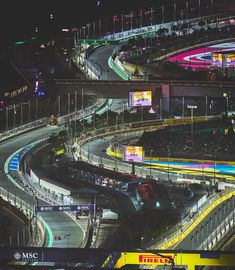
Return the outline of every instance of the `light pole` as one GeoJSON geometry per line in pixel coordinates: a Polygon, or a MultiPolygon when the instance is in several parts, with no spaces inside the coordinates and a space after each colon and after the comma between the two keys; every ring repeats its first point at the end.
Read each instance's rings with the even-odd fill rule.
{"type": "Polygon", "coordinates": [[[68,92],[67,103],[68,101],[68,110],[67,110],[69,115],[70,111],[70,92],[68,92]]]}
{"type": "Polygon", "coordinates": [[[168,148],[168,183],[169,181],[169,172],[170,174],[169,167],[169,159],[170,153],[168,148]]]}
{"type": "Polygon", "coordinates": [[[143,110],[144,106],[142,104],[141,109],[141,123],[143,120],[143,110]]]}
{"type": "Polygon", "coordinates": [[[75,110],[74,108],[75,114],[75,122],[74,133],[76,137],[77,131],[77,90],[75,90],[75,110]]]}
{"type": "Polygon", "coordinates": [[[212,0],[211,1],[211,14],[213,14],[214,1],[212,0]]]}
{"type": "Polygon", "coordinates": [[[201,4],[201,0],[198,0],[198,17],[200,17],[201,4]]]}
{"type": "Polygon", "coordinates": [[[193,149],[193,110],[198,108],[197,107],[196,105],[187,105],[187,108],[191,109],[191,134],[192,148],[192,159],[194,154],[193,149]]]}
{"type": "Polygon", "coordinates": [[[200,231],[196,230],[196,242],[198,246],[199,244],[199,232],[200,231]]]}
{"type": "Polygon", "coordinates": [[[58,116],[62,115],[61,114],[61,98],[62,97],[58,96],[58,116]]]}
{"type": "Polygon", "coordinates": [[[209,115],[208,114],[208,96],[206,94],[206,98],[205,102],[206,100],[205,111],[205,116],[209,115]]]}
{"type": "Polygon", "coordinates": [[[109,104],[106,112],[106,124],[108,128],[109,123],[108,119],[109,115],[108,116],[109,112],[109,104]]]}
{"type": "Polygon", "coordinates": [[[94,126],[93,128],[95,131],[96,127],[96,113],[94,111],[94,126]]]}
{"type": "Polygon", "coordinates": [[[83,130],[82,128],[83,132],[83,134],[85,130],[84,123],[84,91],[82,87],[82,124],[83,130]]]}
{"type": "Polygon", "coordinates": [[[150,149],[150,180],[152,177],[152,155],[153,149],[150,149]]]}
{"type": "Polygon", "coordinates": [[[195,248],[195,247],[194,238],[195,238],[192,234],[191,238],[192,250],[196,249],[195,248]]]}
{"type": "Polygon", "coordinates": [[[206,221],[205,225],[206,227],[206,238],[207,242],[206,240],[207,246],[208,247],[206,247],[208,251],[209,249],[209,232],[208,231],[209,221],[206,221]]]}
{"type": "Polygon", "coordinates": [[[16,107],[14,103],[13,108],[13,112],[14,116],[13,121],[13,127],[15,127],[16,123],[16,107]]]}
{"type": "Polygon", "coordinates": [[[21,106],[21,124],[23,124],[23,105],[28,105],[28,103],[23,103],[22,101],[21,106]]]}
{"type": "Polygon", "coordinates": [[[115,130],[117,130],[118,120],[118,115],[116,115],[115,130]]]}
{"type": "Polygon", "coordinates": [[[189,1],[187,0],[186,3],[186,19],[188,19],[188,11],[189,5],[189,1]]]}
{"type": "Polygon", "coordinates": [[[141,247],[143,250],[143,242],[144,238],[145,237],[141,236],[141,247]]]}
{"type": "Polygon", "coordinates": [[[185,99],[183,95],[182,100],[182,118],[184,118],[184,111],[185,103],[185,99]]]}
{"type": "Polygon", "coordinates": [[[204,159],[204,155],[203,157],[202,170],[202,178],[204,182],[205,178],[204,171],[204,166],[205,162],[204,159]]]}
{"type": "Polygon", "coordinates": [[[228,117],[229,105],[230,92],[224,92],[223,94],[223,98],[224,96],[226,100],[226,117],[228,117]]]}
{"type": "Polygon", "coordinates": [[[201,235],[201,244],[204,240],[204,226],[202,225],[200,229],[201,235]]]}
{"type": "Polygon", "coordinates": [[[17,232],[17,245],[19,248],[20,244],[20,229],[18,229],[17,232]]]}
{"type": "Polygon", "coordinates": [[[95,20],[93,23],[93,39],[97,38],[96,37],[96,29],[95,20]]]}
{"type": "Polygon", "coordinates": [[[123,125],[125,122],[125,101],[123,101],[123,125]]]}
{"type": "Polygon", "coordinates": [[[6,109],[6,130],[8,129],[9,123],[9,110],[12,110],[13,108],[13,127],[15,127],[16,123],[16,105],[14,104],[10,106],[7,106],[6,109]]]}
{"type": "Polygon", "coordinates": [[[174,3],[173,7],[174,5],[174,10],[173,15],[174,13],[173,17],[174,15],[174,23],[176,19],[176,3],[174,3]]]}
{"type": "Polygon", "coordinates": [[[6,107],[6,131],[8,128],[8,113],[9,109],[7,105],[6,107]]]}
{"type": "Polygon", "coordinates": [[[30,104],[31,106],[30,101],[29,99],[28,104],[29,104],[28,107],[28,121],[30,122],[31,117],[30,116],[31,111],[30,104]]]}
{"type": "Polygon", "coordinates": [[[99,37],[101,37],[101,27],[102,23],[100,18],[99,22],[98,26],[99,24],[99,37]]]}
{"type": "Polygon", "coordinates": [[[214,184],[215,184],[216,178],[216,156],[215,154],[214,163],[214,178],[213,176],[214,180],[214,184]]]}
{"type": "Polygon", "coordinates": [[[162,13],[162,23],[164,23],[164,6],[161,7],[162,13]]]}

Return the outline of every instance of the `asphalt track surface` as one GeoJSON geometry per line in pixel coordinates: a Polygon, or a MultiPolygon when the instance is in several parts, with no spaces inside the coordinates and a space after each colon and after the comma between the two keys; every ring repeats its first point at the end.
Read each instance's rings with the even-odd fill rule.
{"type": "Polygon", "coordinates": [[[108,64],[108,60],[111,55],[112,55],[114,50],[117,46],[115,45],[110,45],[108,46],[103,46],[96,49],[95,50],[89,57],[89,60],[91,60],[95,63],[99,64],[102,68],[108,70],[107,73],[107,79],[110,80],[122,80],[122,78],[110,68],[109,68],[108,64]]]}
{"type": "MultiPolygon", "coordinates": [[[[57,212],[51,213],[48,212],[41,215],[51,230],[53,239],[55,235],[60,235],[62,240],[54,241],[52,238],[52,247],[81,247],[83,239],[83,231],[81,227],[66,214],[57,212]],[[70,234],[69,240],[66,235],[70,234]]],[[[24,134],[1,143],[0,144],[0,162],[2,170],[3,171],[4,164],[9,156],[20,148],[25,146],[41,137],[47,133],[52,130],[52,127],[46,127],[24,134]]],[[[34,197],[25,191],[19,189],[15,184],[8,180],[7,176],[1,172],[1,180],[0,185],[11,193],[15,194],[19,197],[23,198],[24,202],[30,205],[35,205],[36,202],[34,197]]],[[[44,204],[46,202],[41,202],[44,204]]]]}

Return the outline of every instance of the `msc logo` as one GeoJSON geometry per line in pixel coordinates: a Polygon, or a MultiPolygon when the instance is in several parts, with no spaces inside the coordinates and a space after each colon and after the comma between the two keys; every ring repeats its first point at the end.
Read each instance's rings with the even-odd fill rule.
{"type": "Polygon", "coordinates": [[[40,255],[36,252],[32,253],[33,252],[16,252],[13,256],[15,259],[19,261],[19,260],[24,261],[37,261],[39,256],[40,255]]]}
{"type": "Polygon", "coordinates": [[[18,252],[17,252],[12,256],[17,260],[19,260],[21,258],[21,254],[18,252]]]}
{"type": "Polygon", "coordinates": [[[154,263],[165,264],[170,263],[170,261],[172,258],[172,256],[166,256],[169,258],[164,258],[158,255],[148,255],[142,254],[144,255],[139,255],[139,263],[150,263],[150,264],[154,263]]]}

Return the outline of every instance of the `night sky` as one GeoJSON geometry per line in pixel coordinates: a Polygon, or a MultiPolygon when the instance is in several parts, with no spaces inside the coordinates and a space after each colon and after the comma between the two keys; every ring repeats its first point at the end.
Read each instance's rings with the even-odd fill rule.
{"type": "MultiPolygon", "coordinates": [[[[128,12],[132,10],[138,10],[150,7],[157,7],[163,4],[168,5],[174,2],[185,3],[185,0],[43,0],[39,1],[31,0],[2,0],[0,8],[0,34],[1,32],[0,47],[4,43],[10,40],[13,41],[25,38],[33,35],[36,27],[43,31],[47,31],[50,23],[50,14],[53,14],[54,18],[54,25],[59,29],[62,27],[77,27],[85,25],[86,23],[106,17],[110,17],[113,15],[128,12]]],[[[214,2],[219,3],[223,6],[227,3],[235,2],[230,0],[214,0],[214,2]]],[[[198,0],[189,0],[190,3],[196,2],[197,4],[198,0]]]]}
{"type": "Polygon", "coordinates": [[[1,0],[0,15],[1,44],[9,40],[14,41],[26,37],[34,32],[37,26],[40,30],[46,31],[50,22],[50,14],[53,14],[53,16],[55,26],[59,28],[63,27],[78,27],[83,25],[86,23],[105,17],[110,17],[116,13],[118,13],[151,6],[160,4],[161,2],[165,3],[171,0],[94,0],[50,0],[32,1],[24,0],[19,1],[15,0],[1,0]]]}

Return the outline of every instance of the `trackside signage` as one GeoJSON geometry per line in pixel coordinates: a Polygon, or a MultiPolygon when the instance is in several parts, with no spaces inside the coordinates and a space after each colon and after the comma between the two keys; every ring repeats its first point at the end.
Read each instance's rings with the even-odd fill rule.
{"type": "Polygon", "coordinates": [[[12,259],[18,261],[35,262],[41,261],[41,252],[30,251],[16,250],[12,255],[12,259]]]}
{"type": "Polygon", "coordinates": [[[152,254],[140,254],[139,256],[138,254],[138,259],[139,263],[144,264],[171,264],[172,258],[172,256],[167,255],[167,258],[163,256],[152,254]]]}
{"type": "Polygon", "coordinates": [[[46,212],[63,211],[94,211],[95,205],[96,204],[85,204],[81,205],[44,205],[36,206],[35,209],[36,212],[46,212]]]}

